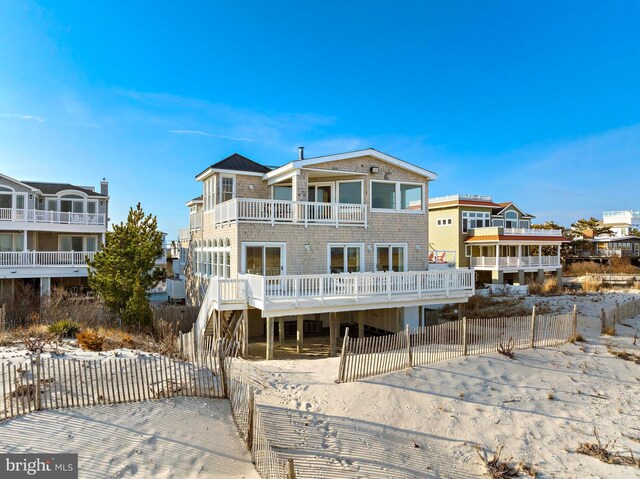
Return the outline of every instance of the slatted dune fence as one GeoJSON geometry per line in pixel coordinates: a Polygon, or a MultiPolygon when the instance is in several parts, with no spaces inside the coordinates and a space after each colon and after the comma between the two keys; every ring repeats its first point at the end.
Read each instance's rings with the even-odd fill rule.
{"type": "Polygon", "coordinates": [[[633,299],[621,304],[618,304],[613,308],[609,310],[602,310],[600,315],[601,323],[601,333],[615,335],[616,333],[616,325],[621,323],[621,322],[634,317],[640,313],[640,300],[633,300],[633,299]]]}
{"type": "Polygon", "coordinates": [[[230,357],[224,360],[224,373],[226,388],[231,405],[234,418],[240,434],[252,455],[256,468],[262,477],[268,479],[280,479],[294,477],[291,473],[294,464],[274,448],[267,433],[269,426],[267,418],[259,405],[255,401],[255,392],[263,387],[263,381],[258,370],[247,361],[239,358],[230,357]]]}
{"type": "Polygon", "coordinates": [[[190,396],[214,398],[224,397],[223,386],[216,373],[217,366],[213,357],[199,364],[162,356],[142,356],[135,358],[108,358],[96,360],[84,360],[55,357],[41,358],[37,355],[35,359],[17,364],[1,364],[0,369],[0,420],[42,409],[53,409],[122,403],[181,396],[190,396]]]}
{"type": "Polygon", "coordinates": [[[497,352],[499,345],[520,349],[558,345],[568,341],[576,335],[577,319],[577,311],[574,306],[574,313],[536,316],[534,309],[531,316],[484,319],[465,319],[438,325],[421,327],[411,331],[407,327],[405,331],[380,337],[358,338],[350,338],[346,329],[338,374],[338,382],[347,382],[400,370],[414,366],[424,365],[467,355],[476,355],[497,352]]]}

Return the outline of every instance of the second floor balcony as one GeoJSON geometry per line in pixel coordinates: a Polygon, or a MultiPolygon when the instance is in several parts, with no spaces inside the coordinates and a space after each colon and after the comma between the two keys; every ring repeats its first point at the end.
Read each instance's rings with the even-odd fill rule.
{"type": "Polygon", "coordinates": [[[214,224],[218,226],[242,222],[246,223],[283,224],[294,224],[306,226],[313,225],[346,226],[367,227],[367,206],[363,204],[353,204],[291,201],[247,198],[234,198],[216,206],[213,210],[214,224]]]}
{"type": "Polygon", "coordinates": [[[30,209],[0,208],[0,227],[5,226],[11,229],[18,228],[18,225],[63,225],[86,226],[100,227],[102,230],[106,230],[105,214],[99,213],[83,213],[30,209]]]}
{"type": "Polygon", "coordinates": [[[24,278],[42,276],[87,276],[88,272],[87,260],[93,260],[96,252],[80,251],[4,251],[0,253],[0,275],[9,278],[24,278]]]}
{"type": "Polygon", "coordinates": [[[561,263],[560,256],[532,256],[510,257],[481,256],[479,257],[470,257],[470,266],[477,269],[517,269],[538,268],[553,267],[557,268],[561,267],[561,263]]]}

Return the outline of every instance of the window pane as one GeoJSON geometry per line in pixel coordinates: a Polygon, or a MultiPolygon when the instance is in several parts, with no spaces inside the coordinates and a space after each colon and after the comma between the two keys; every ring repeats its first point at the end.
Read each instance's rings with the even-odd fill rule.
{"type": "Polygon", "coordinates": [[[221,197],[222,195],[221,201],[227,201],[233,199],[233,189],[234,179],[229,177],[222,177],[222,192],[221,197]]]}
{"type": "Polygon", "coordinates": [[[404,265],[404,247],[392,247],[392,266],[394,271],[400,272],[405,270],[404,265]]]}
{"type": "Polygon", "coordinates": [[[61,251],[71,251],[72,249],[72,238],[68,236],[62,236],[60,240],[60,245],[61,251]]]}
{"type": "Polygon", "coordinates": [[[87,213],[94,214],[96,213],[96,202],[88,202],[87,205],[87,213]]]}
{"type": "Polygon", "coordinates": [[[422,210],[422,186],[418,185],[412,185],[400,184],[401,198],[401,208],[404,210],[422,210]]]}
{"type": "Polygon", "coordinates": [[[224,260],[225,260],[225,266],[224,277],[226,278],[230,278],[231,258],[230,252],[226,252],[224,260]]]}
{"type": "Polygon", "coordinates": [[[10,194],[0,194],[0,208],[12,208],[12,195],[10,194]]]}
{"type": "Polygon", "coordinates": [[[22,251],[25,249],[24,246],[24,236],[21,234],[15,236],[15,241],[14,250],[17,251],[22,251]]]}
{"type": "Polygon", "coordinates": [[[1,252],[5,252],[12,251],[12,235],[10,234],[0,234],[0,250],[1,252]]]}
{"type": "Polygon", "coordinates": [[[61,200],[60,203],[60,211],[65,212],[71,212],[72,210],[72,202],[69,200],[61,200]]]}
{"type": "Polygon", "coordinates": [[[292,186],[274,186],[273,195],[274,193],[274,199],[277,200],[292,201],[292,186]]]}
{"type": "Polygon", "coordinates": [[[23,195],[20,195],[16,196],[16,208],[19,209],[24,209],[25,207],[25,196],[23,195]]]}
{"type": "Polygon", "coordinates": [[[58,201],[49,199],[48,201],[47,199],[47,210],[50,211],[56,211],[57,209],[57,202],[58,201]]]}
{"type": "Polygon", "coordinates": [[[380,247],[377,249],[376,268],[377,271],[389,271],[389,247],[380,247]]]}
{"type": "Polygon", "coordinates": [[[262,275],[262,247],[256,246],[247,246],[246,249],[246,265],[247,273],[253,274],[262,275]]]}
{"type": "Polygon", "coordinates": [[[73,204],[73,212],[76,213],[83,213],[84,211],[84,203],[81,201],[74,201],[73,204]]]}
{"type": "Polygon", "coordinates": [[[265,250],[266,267],[265,276],[276,276],[281,274],[281,247],[266,247],[265,250]]]}
{"type": "Polygon", "coordinates": [[[397,186],[393,183],[384,183],[372,182],[372,208],[391,209],[396,209],[396,197],[395,188],[397,186]]]}
{"type": "Polygon", "coordinates": [[[83,251],[83,238],[81,237],[71,237],[71,246],[73,251],[83,251]]]}
{"type": "Polygon", "coordinates": [[[330,273],[344,273],[344,247],[331,247],[330,252],[330,273]]]}
{"type": "Polygon", "coordinates": [[[361,272],[360,265],[360,247],[347,247],[347,272],[361,272]]]}
{"type": "Polygon", "coordinates": [[[358,204],[362,204],[361,187],[361,182],[349,182],[347,183],[339,183],[339,196],[338,203],[358,204]]]}
{"type": "Polygon", "coordinates": [[[88,251],[92,252],[97,250],[97,239],[94,237],[87,237],[86,240],[86,251],[88,251]]]}

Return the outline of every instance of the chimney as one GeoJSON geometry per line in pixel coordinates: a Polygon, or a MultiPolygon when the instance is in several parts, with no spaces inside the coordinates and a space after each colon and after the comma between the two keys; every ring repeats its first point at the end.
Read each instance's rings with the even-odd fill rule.
{"type": "Polygon", "coordinates": [[[304,158],[304,148],[305,147],[301,146],[297,149],[299,149],[299,160],[303,160],[304,158]]]}
{"type": "Polygon", "coordinates": [[[103,178],[100,184],[100,193],[105,196],[108,196],[108,181],[106,181],[106,178],[103,178]]]}

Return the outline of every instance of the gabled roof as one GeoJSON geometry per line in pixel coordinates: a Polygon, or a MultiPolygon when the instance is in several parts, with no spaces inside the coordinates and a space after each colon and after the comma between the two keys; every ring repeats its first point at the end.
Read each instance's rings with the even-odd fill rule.
{"type": "Polygon", "coordinates": [[[282,175],[290,171],[316,164],[343,160],[365,156],[370,156],[423,176],[428,177],[430,180],[438,178],[435,173],[371,148],[367,149],[343,153],[297,160],[288,163],[278,168],[265,173],[264,179],[268,179],[282,175]]]}
{"type": "Polygon", "coordinates": [[[53,195],[65,190],[75,190],[90,196],[103,197],[108,197],[90,189],[65,183],[34,182],[30,181],[24,181],[23,183],[42,192],[43,194],[48,195],[53,195]]]}
{"type": "Polygon", "coordinates": [[[4,178],[4,179],[9,181],[23,186],[34,191],[37,191],[37,189],[30,185],[24,182],[15,179],[6,175],[0,173],[0,178],[4,178]]]}
{"type": "Polygon", "coordinates": [[[535,218],[536,217],[525,212],[520,208],[513,202],[500,202],[499,204],[498,202],[498,207],[493,210],[492,213],[493,215],[497,215],[501,213],[511,206],[517,210],[524,216],[531,218],[535,218]]]}
{"type": "Polygon", "coordinates": [[[221,160],[207,168],[197,175],[196,180],[208,171],[223,170],[238,172],[257,173],[263,174],[271,171],[271,169],[252,160],[237,153],[233,153],[233,154],[221,160]]]}

